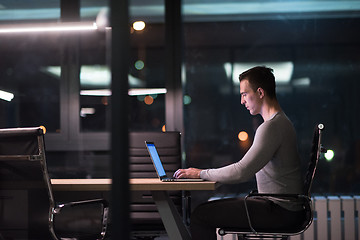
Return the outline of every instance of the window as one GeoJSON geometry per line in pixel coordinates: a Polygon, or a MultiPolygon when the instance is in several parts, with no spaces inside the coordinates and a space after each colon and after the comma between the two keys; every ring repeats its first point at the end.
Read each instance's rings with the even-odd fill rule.
{"type": "MultiPolygon", "coordinates": [[[[184,106],[186,154],[188,166],[207,167],[219,167],[240,160],[250,145],[256,128],[263,121],[258,117],[252,117],[240,103],[238,76],[242,71],[256,65],[266,65],[274,69],[277,80],[277,95],[283,109],[294,124],[298,135],[299,150],[305,165],[309,158],[312,133],[316,123],[323,123],[325,127],[323,142],[325,147],[334,151],[334,158],[321,158],[313,191],[317,193],[357,193],[360,189],[353,183],[359,181],[358,173],[360,160],[358,151],[359,143],[359,104],[356,95],[359,88],[359,64],[360,36],[352,30],[359,27],[360,21],[359,16],[340,12],[345,6],[335,2],[326,10],[321,2],[314,1],[309,7],[318,9],[311,11],[304,10],[293,15],[290,5],[284,13],[279,9],[274,13],[271,6],[279,3],[273,2],[261,8],[255,8],[254,12],[246,7],[253,3],[224,3],[224,9],[233,14],[216,15],[223,5],[207,4],[209,10],[201,15],[195,15],[189,10],[200,6],[189,1],[184,3],[185,59],[186,72],[184,80],[184,94],[191,99],[191,103],[184,106]],[[238,133],[245,130],[249,136],[249,144],[239,141],[238,133]]],[[[228,194],[248,192],[256,187],[254,182],[231,186],[227,186],[219,190],[228,194]]]]}

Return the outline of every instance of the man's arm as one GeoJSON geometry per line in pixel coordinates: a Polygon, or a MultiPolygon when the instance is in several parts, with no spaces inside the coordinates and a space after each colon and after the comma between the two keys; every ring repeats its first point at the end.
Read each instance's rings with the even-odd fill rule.
{"type": "Polygon", "coordinates": [[[174,177],[179,178],[202,178],[208,180],[226,183],[230,183],[243,182],[248,180],[252,177],[270,161],[274,155],[280,143],[281,139],[278,135],[278,130],[271,127],[267,123],[259,127],[255,136],[253,145],[251,146],[249,150],[240,161],[220,168],[203,170],[194,168],[180,169],[174,173],[174,177]]]}

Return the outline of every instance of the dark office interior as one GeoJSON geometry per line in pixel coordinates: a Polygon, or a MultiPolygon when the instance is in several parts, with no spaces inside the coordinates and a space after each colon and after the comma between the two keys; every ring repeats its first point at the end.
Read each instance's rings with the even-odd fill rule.
{"type": "MultiPolygon", "coordinates": [[[[79,0],[75,1],[55,0],[14,1],[0,0],[0,30],[4,28],[64,22],[98,23],[98,28],[92,31],[64,32],[30,32],[0,33],[0,93],[5,92],[13,94],[11,99],[0,98],[0,128],[46,126],[45,142],[48,168],[51,178],[113,178],[113,163],[123,159],[114,159],[111,153],[113,128],[119,128],[112,114],[118,109],[120,117],[127,120],[128,132],[145,131],[153,132],[176,131],[181,132],[182,160],[179,164],[184,167],[215,168],[239,161],[251,144],[256,129],[262,120],[259,116],[252,117],[240,103],[238,75],[246,69],[256,65],[265,65],[273,68],[277,83],[278,99],[284,111],[293,123],[297,132],[299,151],[305,167],[309,154],[312,134],[315,124],[324,123],[323,145],[329,150],[326,154],[322,154],[313,187],[313,195],[323,196],[360,195],[360,103],[358,93],[360,86],[360,1],[303,1],[191,0],[182,0],[180,9],[166,4],[169,0],[129,0],[128,83],[128,89],[120,89],[128,93],[126,107],[117,99],[112,99],[111,92],[119,91],[110,76],[115,66],[111,62],[117,42],[113,42],[110,15],[117,12],[110,7],[117,5],[105,0],[79,0]],[[134,30],[134,21],[145,21],[144,30],[134,30]],[[245,141],[239,140],[238,135],[244,130],[249,136],[245,141]],[[180,12],[180,18],[170,18],[180,12]],[[136,90],[154,90],[145,93],[136,90]]],[[[255,180],[245,183],[219,186],[215,191],[192,192],[192,207],[211,198],[246,194],[256,187],[255,180]]],[[[120,136],[117,143],[122,144],[120,136]]],[[[59,196],[66,199],[70,196],[59,196]]]]}

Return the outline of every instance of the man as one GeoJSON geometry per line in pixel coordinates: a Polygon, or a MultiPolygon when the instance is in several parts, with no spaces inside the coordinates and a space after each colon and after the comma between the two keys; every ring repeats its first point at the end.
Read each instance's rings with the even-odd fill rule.
{"type": "MultiPolygon", "coordinates": [[[[244,72],[239,76],[240,86],[241,104],[247,108],[252,116],[260,114],[264,121],[257,129],[252,146],[240,161],[221,168],[200,170],[196,168],[180,169],[173,174],[175,178],[201,178],[222,183],[234,183],[247,181],[255,175],[259,193],[298,194],[302,192],[301,164],[297,148],[296,135],[293,125],[282,110],[277,100],[275,90],[275,79],[272,69],[262,66],[257,66],[244,72]]],[[[216,239],[216,228],[227,227],[249,227],[245,210],[243,198],[233,198],[207,202],[200,205],[192,213],[190,226],[193,239],[216,239]]],[[[268,226],[275,222],[285,227],[295,224],[303,218],[303,212],[299,203],[282,199],[269,198],[267,199],[254,199],[248,200],[248,205],[251,212],[253,225],[256,230],[268,226]]]]}

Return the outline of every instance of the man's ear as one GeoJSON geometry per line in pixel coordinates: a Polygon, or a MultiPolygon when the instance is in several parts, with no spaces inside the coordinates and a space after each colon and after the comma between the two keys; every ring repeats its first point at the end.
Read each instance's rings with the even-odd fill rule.
{"type": "Polygon", "coordinates": [[[259,87],[257,90],[257,94],[258,93],[260,98],[263,98],[265,96],[265,92],[264,89],[263,89],[259,87]]]}

